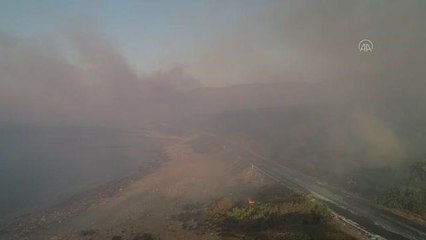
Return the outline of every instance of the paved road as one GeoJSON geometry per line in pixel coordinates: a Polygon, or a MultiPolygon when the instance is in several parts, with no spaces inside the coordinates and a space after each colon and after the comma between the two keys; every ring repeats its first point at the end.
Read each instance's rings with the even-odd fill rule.
{"type": "Polygon", "coordinates": [[[426,226],[418,225],[380,208],[366,201],[355,198],[348,194],[326,184],[320,182],[316,179],[284,166],[252,151],[236,143],[227,141],[224,147],[229,151],[237,155],[238,157],[251,163],[258,169],[278,181],[296,190],[310,193],[314,196],[324,201],[334,213],[349,223],[370,235],[373,239],[406,240],[426,240],[426,226]]]}

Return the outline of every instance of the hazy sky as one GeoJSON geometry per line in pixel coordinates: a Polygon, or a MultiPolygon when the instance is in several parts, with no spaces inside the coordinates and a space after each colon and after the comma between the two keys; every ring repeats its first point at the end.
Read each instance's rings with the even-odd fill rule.
{"type": "Polygon", "coordinates": [[[11,0],[0,2],[0,122],[32,117],[38,118],[46,112],[54,112],[58,118],[77,118],[81,115],[103,112],[115,115],[111,109],[133,112],[145,96],[161,98],[165,107],[173,95],[172,90],[198,87],[202,85],[216,86],[255,82],[282,81],[313,81],[355,78],[366,73],[370,75],[388,73],[390,77],[412,78],[419,79],[424,76],[426,31],[426,1],[358,0],[230,1],[221,0],[143,1],[107,1],[11,0]],[[366,37],[374,42],[375,48],[373,54],[362,54],[357,50],[358,42],[366,37]]]}
{"type": "MultiPolygon", "coordinates": [[[[44,0],[38,1],[19,1],[3,1],[0,11],[0,32],[13,35],[19,38],[32,38],[36,37],[57,38],[71,26],[84,29],[88,25],[105,35],[106,39],[123,53],[127,60],[136,67],[138,72],[150,72],[179,66],[188,68],[202,58],[205,58],[199,50],[214,46],[216,41],[220,40],[225,31],[230,30],[236,22],[241,20],[244,9],[239,9],[237,2],[230,4],[223,1],[190,1],[186,0],[180,1],[87,1],[83,0],[79,1],[44,0]]],[[[197,74],[197,69],[193,69],[197,74]]]]}
{"type": "MultiPolygon", "coordinates": [[[[59,38],[61,34],[72,26],[80,28],[91,26],[103,34],[113,46],[117,48],[138,72],[149,72],[171,68],[178,66],[186,68],[192,75],[211,85],[225,85],[246,82],[270,80],[280,80],[284,78],[311,78],[326,70],[333,71],[341,66],[343,55],[356,55],[356,43],[365,37],[376,41],[377,50],[388,45],[392,41],[382,42],[380,37],[394,38],[409,37],[401,34],[416,34],[419,30],[411,22],[419,21],[419,14],[424,16],[425,4],[420,1],[397,1],[363,0],[339,1],[331,0],[308,1],[221,1],[206,0],[158,1],[70,1],[46,0],[34,1],[19,0],[15,1],[2,1],[0,12],[0,32],[14,35],[19,38],[32,38],[36,37],[59,38]]],[[[419,22],[417,27],[425,26],[419,22]]]]}
{"type": "Polygon", "coordinates": [[[64,1],[59,0],[19,1],[3,1],[0,11],[0,28],[3,32],[13,34],[19,37],[29,38],[35,36],[52,35],[56,36],[59,32],[73,24],[78,25],[95,24],[99,31],[104,32],[112,43],[123,51],[132,62],[143,70],[149,70],[173,63],[177,60],[173,56],[187,54],[193,43],[193,21],[199,21],[200,12],[208,12],[208,3],[201,1],[179,1],[179,5],[171,1],[64,1]]]}

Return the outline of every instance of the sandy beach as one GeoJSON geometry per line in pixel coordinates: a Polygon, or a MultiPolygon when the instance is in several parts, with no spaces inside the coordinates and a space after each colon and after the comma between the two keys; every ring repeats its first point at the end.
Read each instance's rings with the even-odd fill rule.
{"type": "Polygon", "coordinates": [[[3,226],[1,239],[81,239],[83,231],[96,230],[96,239],[107,239],[117,236],[128,238],[141,232],[149,232],[167,239],[171,235],[176,239],[188,239],[188,235],[193,235],[194,233],[182,231],[177,235],[175,230],[178,226],[169,220],[172,215],[177,214],[184,205],[190,202],[201,201],[224,194],[225,185],[232,183],[232,176],[224,162],[213,161],[200,154],[196,154],[187,147],[184,140],[180,140],[179,142],[165,148],[157,162],[133,175],[116,181],[75,197],[57,206],[42,212],[20,217],[10,224],[3,226]]]}

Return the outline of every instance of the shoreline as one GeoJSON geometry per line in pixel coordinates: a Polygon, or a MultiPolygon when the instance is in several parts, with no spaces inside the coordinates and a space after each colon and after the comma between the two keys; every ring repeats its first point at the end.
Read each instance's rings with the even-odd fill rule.
{"type": "MultiPolygon", "coordinates": [[[[23,239],[61,240],[92,239],[132,239],[143,234],[151,234],[162,239],[192,240],[199,239],[218,240],[223,238],[217,229],[205,229],[205,231],[194,231],[194,226],[199,226],[198,222],[182,222],[172,218],[185,212],[187,206],[200,204],[204,207],[220,198],[236,199],[245,202],[247,198],[254,194],[253,189],[258,189],[271,180],[259,173],[253,178],[253,169],[248,165],[236,159],[221,148],[213,152],[196,151],[191,142],[192,138],[187,138],[170,144],[164,147],[154,162],[147,163],[147,167],[127,176],[102,185],[94,189],[75,196],[44,211],[18,218],[5,229],[0,228],[0,240],[23,239]],[[249,189],[247,184],[252,185],[249,189]]],[[[336,221],[332,227],[361,239],[359,231],[347,225],[342,225],[336,221]]]]}
{"type": "Polygon", "coordinates": [[[0,240],[4,237],[7,239],[19,239],[36,231],[46,229],[50,226],[56,224],[61,223],[72,217],[77,215],[82,212],[86,211],[90,208],[100,204],[104,201],[117,195],[124,189],[128,187],[134,182],[140,180],[153,173],[168,161],[164,151],[167,145],[158,151],[158,155],[155,160],[146,163],[145,166],[140,167],[135,171],[128,174],[120,178],[112,180],[88,190],[75,194],[64,200],[47,207],[43,207],[27,213],[11,217],[0,221],[0,240]]]}

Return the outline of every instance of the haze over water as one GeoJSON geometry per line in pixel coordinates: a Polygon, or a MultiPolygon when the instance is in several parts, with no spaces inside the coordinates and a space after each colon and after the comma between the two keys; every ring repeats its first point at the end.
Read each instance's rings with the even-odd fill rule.
{"type": "Polygon", "coordinates": [[[133,134],[117,130],[97,128],[44,128],[40,129],[22,128],[0,129],[0,219],[50,205],[62,201],[74,194],[91,189],[97,186],[132,173],[144,166],[148,162],[157,160],[158,150],[162,145],[160,140],[147,139],[141,134],[133,134]]]}

